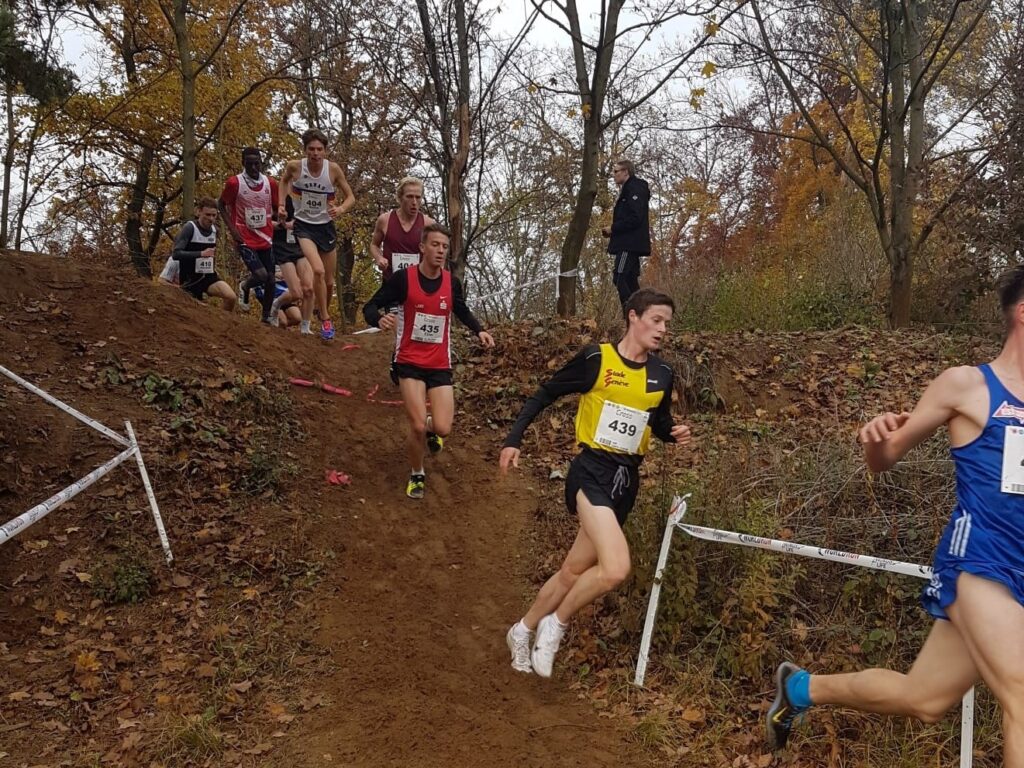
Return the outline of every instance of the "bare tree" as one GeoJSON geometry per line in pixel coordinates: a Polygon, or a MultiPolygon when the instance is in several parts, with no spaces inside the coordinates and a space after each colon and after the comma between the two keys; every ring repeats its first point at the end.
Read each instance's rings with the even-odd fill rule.
{"type": "Polygon", "coordinates": [[[561,277],[557,312],[564,317],[576,312],[576,280],[574,276],[586,238],[597,194],[598,171],[603,138],[607,130],[651,101],[704,46],[716,33],[720,25],[743,4],[728,4],[712,0],[648,3],[641,7],[620,26],[625,0],[600,0],[595,14],[598,20],[596,31],[591,38],[585,37],[577,0],[532,0],[535,9],[564,32],[570,42],[572,57],[572,78],[556,72],[534,82],[536,87],[557,97],[568,95],[577,100],[582,126],[582,139],[578,150],[579,176],[572,216],[561,248],[560,265],[561,277]],[[698,20],[703,29],[690,44],[673,43],[665,50],[646,56],[658,30],[675,21],[689,18],[698,20]],[[721,19],[713,21],[716,13],[723,14],[721,19]]]}
{"type": "Polygon", "coordinates": [[[915,254],[965,185],[989,162],[987,148],[973,140],[957,141],[956,132],[989,96],[996,83],[960,102],[947,99],[941,115],[937,107],[928,121],[925,103],[955,75],[951,65],[960,60],[985,19],[991,3],[959,0],[943,4],[927,4],[919,0],[881,0],[875,12],[837,0],[820,0],[815,4],[773,0],[751,0],[749,21],[736,35],[749,53],[750,67],[766,67],[793,108],[775,108],[776,115],[798,114],[796,125],[765,119],[763,110],[748,127],[816,145],[825,151],[837,169],[866,196],[890,272],[889,322],[894,328],[909,324],[915,254]],[[936,163],[954,164],[960,169],[947,195],[931,207],[923,221],[917,221],[923,186],[936,163]]]}

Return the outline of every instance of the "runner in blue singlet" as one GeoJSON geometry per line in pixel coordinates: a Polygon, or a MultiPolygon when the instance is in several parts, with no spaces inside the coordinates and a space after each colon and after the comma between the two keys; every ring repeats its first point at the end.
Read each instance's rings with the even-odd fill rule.
{"type": "Polygon", "coordinates": [[[777,694],[766,718],[768,744],[775,749],[785,746],[795,718],[814,704],[831,704],[886,714],[911,716],[928,723],[941,719],[980,678],[996,695],[1003,712],[1004,766],[1024,768],[1024,265],[1012,268],[999,279],[999,294],[1008,334],[999,356],[986,366],[948,368],[929,385],[912,413],[885,413],[869,422],[859,432],[869,470],[882,473],[945,424],[948,431],[956,479],[956,505],[934,556],[933,577],[921,596],[925,609],[937,619],[914,664],[906,674],[877,668],[847,674],[813,675],[786,661],[776,671],[777,694]]]}

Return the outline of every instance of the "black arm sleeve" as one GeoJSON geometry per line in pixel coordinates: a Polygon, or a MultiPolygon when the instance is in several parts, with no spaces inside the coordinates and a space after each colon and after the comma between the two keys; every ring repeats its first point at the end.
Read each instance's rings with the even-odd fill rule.
{"type": "Polygon", "coordinates": [[[453,274],[452,279],[453,301],[453,312],[457,318],[475,334],[479,334],[484,329],[481,325],[466,303],[462,286],[460,281],[453,274]]]}
{"type": "Polygon", "coordinates": [[[181,227],[174,241],[172,253],[172,257],[175,261],[188,260],[194,261],[201,253],[197,251],[190,251],[186,250],[187,246],[191,243],[195,224],[190,221],[181,227]]]}
{"type": "Polygon", "coordinates": [[[404,270],[400,270],[392,275],[377,291],[363,307],[363,315],[368,325],[378,327],[382,311],[386,312],[389,307],[403,304],[407,296],[408,288],[407,277],[404,270]]]}
{"type": "Polygon", "coordinates": [[[555,374],[553,378],[541,386],[533,396],[527,400],[522,408],[505,441],[503,447],[513,447],[518,448],[521,444],[525,431],[540,412],[560,397],[574,393],[585,393],[593,387],[599,374],[601,358],[600,347],[596,345],[590,345],[583,349],[555,374]]]}
{"type": "Polygon", "coordinates": [[[657,408],[651,416],[650,423],[652,434],[663,442],[670,443],[677,442],[670,432],[674,425],[671,410],[671,403],[674,379],[674,375],[670,374],[668,388],[657,408]]]}

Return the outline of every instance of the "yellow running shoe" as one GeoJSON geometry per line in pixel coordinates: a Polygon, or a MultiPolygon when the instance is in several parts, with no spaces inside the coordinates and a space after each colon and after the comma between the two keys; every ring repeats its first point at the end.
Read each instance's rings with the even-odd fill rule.
{"type": "Polygon", "coordinates": [[[425,494],[425,475],[415,473],[411,475],[406,488],[406,493],[409,498],[418,499],[422,499],[425,494]]]}

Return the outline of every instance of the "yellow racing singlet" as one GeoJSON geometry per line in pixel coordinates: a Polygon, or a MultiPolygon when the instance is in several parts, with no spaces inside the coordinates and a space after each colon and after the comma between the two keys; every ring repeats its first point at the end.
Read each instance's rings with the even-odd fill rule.
{"type": "Polygon", "coordinates": [[[577,443],[599,450],[643,456],[647,451],[651,432],[649,422],[651,415],[669,392],[665,381],[647,365],[632,367],[626,364],[613,345],[600,344],[601,357],[599,374],[593,387],[580,398],[575,421],[577,443]]]}

